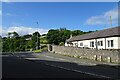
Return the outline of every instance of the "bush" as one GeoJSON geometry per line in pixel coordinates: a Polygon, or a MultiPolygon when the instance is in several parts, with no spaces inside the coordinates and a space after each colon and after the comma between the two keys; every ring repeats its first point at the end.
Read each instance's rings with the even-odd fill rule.
{"type": "Polygon", "coordinates": [[[60,42],[59,44],[60,46],[64,46],[64,42],[60,42]]]}
{"type": "Polygon", "coordinates": [[[43,45],[42,44],[41,49],[47,47],[47,45],[43,45]]]}

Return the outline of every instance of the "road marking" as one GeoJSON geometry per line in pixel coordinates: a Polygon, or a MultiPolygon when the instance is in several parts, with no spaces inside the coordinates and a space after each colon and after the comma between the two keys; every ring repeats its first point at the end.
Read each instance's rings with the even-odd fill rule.
{"type": "Polygon", "coordinates": [[[55,57],[48,56],[44,56],[49,58],[53,58],[55,57]]]}
{"type": "Polygon", "coordinates": [[[23,59],[32,60],[40,60],[40,58],[25,58],[23,59]]]}
{"type": "Polygon", "coordinates": [[[107,78],[111,78],[111,77],[100,75],[92,73],[80,71],[79,70],[71,69],[59,66],[49,64],[45,63],[43,64],[47,65],[59,68],[67,70],[69,70],[81,73],[87,74],[100,77],[107,78]]]}
{"type": "Polygon", "coordinates": [[[63,60],[64,61],[68,61],[66,59],[60,58],[54,58],[56,59],[63,60]]]}

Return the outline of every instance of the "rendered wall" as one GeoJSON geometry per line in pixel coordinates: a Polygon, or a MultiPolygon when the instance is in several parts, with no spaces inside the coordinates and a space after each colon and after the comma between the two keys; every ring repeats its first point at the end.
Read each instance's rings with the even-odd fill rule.
{"type": "MultiPolygon", "coordinates": [[[[108,37],[108,38],[98,38],[98,39],[82,40],[82,41],[74,41],[74,42],[72,42],[73,43],[73,47],[75,47],[75,45],[74,45],[76,43],[78,44],[78,47],[87,47],[87,48],[92,48],[92,49],[95,49],[97,47],[97,49],[120,49],[120,37],[108,37]],[[113,47],[108,47],[108,40],[113,40],[114,43],[114,46],[113,47]],[[103,46],[98,46],[98,44],[96,42],[98,42],[98,41],[103,41],[103,46]],[[94,47],[90,47],[90,43],[91,41],[94,41],[94,47]],[[80,46],[80,43],[82,42],[83,43],[83,46],[80,46]],[[97,45],[97,46],[96,46],[97,45]]],[[[66,44],[65,46],[68,45],[66,44]]]]}

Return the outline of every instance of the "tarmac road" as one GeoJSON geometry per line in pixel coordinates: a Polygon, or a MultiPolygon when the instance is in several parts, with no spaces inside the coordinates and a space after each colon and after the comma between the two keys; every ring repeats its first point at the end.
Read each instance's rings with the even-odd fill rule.
{"type": "MultiPolygon", "coordinates": [[[[108,80],[109,79],[107,77],[104,77],[88,74],[82,72],[87,71],[95,72],[95,73],[99,72],[103,73],[104,72],[106,74],[114,74],[113,77],[116,76],[117,78],[116,71],[112,71],[117,69],[113,69],[111,68],[109,69],[103,68],[104,66],[102,68],[98,66],[92,67],[90,66],[78,65],[74,63],[61,61],[59,60],[55,60],[52,58],[50,58],[51,54],[49,54],[49,57],[47,52],[42,52],[44,53],[38,54],[41,55],[40,58],[36,58],[34,55],[30,55],[33,53],[25,53],[14,55],[8,55],[2,56],[2,75],[3,79],[8,78],[77,78],[84,79],[82,78],[89,79],[106,79],[108,80]],[[40,60],[30,60],[25,58],[38,59],[40,60]],[[107,71],[113,72],[115,73],[107,73],[107,71]],[[77,70],[72,70],[75,69],[77,70]],[[80,71],[77,71],[78,70],[80,71]]],[[[109,80],[112,79],[110,77],[109,80]]],[[[58,59],[60,59],[60,58],[56,58],[58,59]]],[[[56,57],[57,57],[56,55],[55,59],[56,57]]]]}
{"type": "Polygon", "coordinates": [[[3,61],[2,65],[3,69],[2,67],[2,77],[3,79],[8,78],[97,78],[99,77],[88,75],[89,74],[85,74],[73,71],[63,69],[47,65],[41,63],[37,63],[33,61],[23,60],[25,59],[14,57],[16,56],[5,56],[3,57],[2,58],[2,63],[3,61]]]}

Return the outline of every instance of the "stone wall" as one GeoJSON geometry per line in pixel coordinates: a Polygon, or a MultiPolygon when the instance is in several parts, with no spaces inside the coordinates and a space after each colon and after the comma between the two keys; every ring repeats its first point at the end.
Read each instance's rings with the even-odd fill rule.
{"type": "MultiPolygon", "coordinates": [[[[120,51],[116,50],[103,50],[89,49],[77,48],[71,47],[61,46],[51,45],[52,49],[51,51],[58,54],[60,54],[73,57],[82,58],[91,59],[95,60],[104,61],[111,62],[120,63],[119,56],[120,58],[119,54],[120,56],[120,51]]],[[[48,47],[48,51],[50,51],[49,49],[48,47]]]]}

